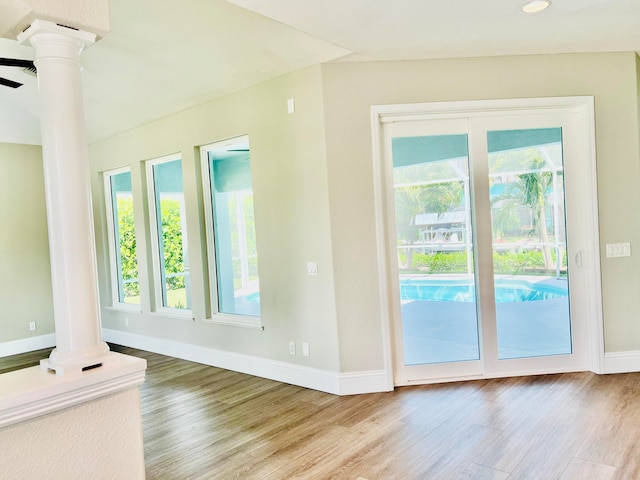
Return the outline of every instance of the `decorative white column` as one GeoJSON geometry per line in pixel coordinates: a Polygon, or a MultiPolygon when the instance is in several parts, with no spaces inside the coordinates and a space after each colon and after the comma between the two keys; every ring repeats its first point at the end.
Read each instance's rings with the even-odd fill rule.
{"type": "Polygon", "coordinates": [[[22,44],[28,42],[35,47],[35,64],[37,68],[49,242],[50,249],[56,345],[49,358],[40,362],[43,368],[53,370],[59,375],[74,373],[101,365],[108,357],[108,346],[102,342],[97,280],[97,267],[91,206],[90,176],[81,79],[80,52],[95,42],[95,34],[58,25],[52,22],[35,20],[30,27],[17,37],[22,44]]]}

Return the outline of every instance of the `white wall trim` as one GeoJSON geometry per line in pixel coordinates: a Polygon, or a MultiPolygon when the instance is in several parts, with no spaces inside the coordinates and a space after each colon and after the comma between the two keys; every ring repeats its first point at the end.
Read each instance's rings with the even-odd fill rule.
{"type": "Polygon", "coordinates": [[[394,379],[394,351],[392,339],[392,318],[390,312],[389,284],[388,282],[387,245],[384,240],[387,232],[384,212],[385,204],[383,168],[384,164],[382,143],[383,139],[381,119],[386,111],[377,106],[371,106],[371,124],[373,173],[375,228],[376,233],[375,238],[378,273],[378,285],[379,289],[378,296],[381,315],[382,351],[386,381],[386,390],[392,390],[395,384],[394,379]]]}
{"type": "Polygon", "coordinates": [[[388,391],[385,371],[354,372],[345,374],[247,355],[198,346],[111,329],[104,328],[102,332],[104,341],[140,349],[216,367],[243,373],[338,395],[346,395],[388,391]]]}
{"type": "Polygon", "coordinates": [[[607,374],[620,373],[636,372],[640,371],[640,350],[636,350],[634,351],[629,351],[605,353],[604,358],[604,364],[603,373],[607,374]]]}
{"type": "Polygon", "coordinates": [[[54,333],[42,335],[16,340],[0,343],[0,358],[47,348],[54,347],[56,344],[56,338],[54,333]]]}
{"type": "Polygon", "coordinates": [[[371,106],[371,113],[374,121],[374,125],[382,123],[450,118],[467,118],[492,115],[519,115],[523,111],[532,111],[558,112],[568,109],[580,110],[593,101],[593,96],[567,96],[565,97],[547,97],[457,101],[399,104],[375,105],[371,106]]]}
{"type": "Polygon", "coordinates": [[[349,372],[340,374],[339,378],[340,384],[340,395],[348,395],[392,391],[394,388],[392,384],[390,386],[387,371],[383,370],[356,372],[349,372]]]}

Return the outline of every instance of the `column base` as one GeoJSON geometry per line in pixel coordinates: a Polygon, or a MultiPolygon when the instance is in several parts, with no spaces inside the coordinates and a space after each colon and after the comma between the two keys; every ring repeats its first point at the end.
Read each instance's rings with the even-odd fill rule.
{"type": "Polygon", "coordinates": [[[53,372],[57,375],[78,374],[90,370],[101,367],[109,361],[109,347],[105,342],[101,342],[98,346],[91,349],[78,352],[61,353],[54,349],[51,353],[49,358],[40,361],[40,369],[53,372]]]}

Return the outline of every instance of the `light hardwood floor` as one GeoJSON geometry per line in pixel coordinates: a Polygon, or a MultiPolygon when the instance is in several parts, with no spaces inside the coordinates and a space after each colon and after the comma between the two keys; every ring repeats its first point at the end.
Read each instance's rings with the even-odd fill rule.
{"type": "MultiPolygon", "coordinates": [[[[578,373],[477,381],[430,386],[403,387],[387,393],[341,397],[125,347],[110,346],[114,350],[148,359],[147,379],[141,390],[147,479],[300,479],[501,480],[542,479],[547,480],[640,479],[640,373],[600,376],[589,373],[578,373]]],[[[32,365],[49,354],[47,350],[0,359],[0,372],[32,365]]]]}

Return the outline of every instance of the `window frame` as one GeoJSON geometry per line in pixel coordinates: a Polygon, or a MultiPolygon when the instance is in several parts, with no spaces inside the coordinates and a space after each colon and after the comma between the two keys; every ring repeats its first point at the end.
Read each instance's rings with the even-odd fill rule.
{"type": "MultiPolygon", "coordinates": [[[[218,274],[216,262],[216,250],[214,226],[212,179],[209,162],[208,152],[244,143],[249,144],[249,136],[245,134],[200,146],[201,172],[202,180],[207,260],[209,287],[209,299],[211,307],[210,315],[203,321],[209,323],[264,330],[262,315],[257,316],[242,314],[221,312],[219,308],[218,291],[218,274]]],[[[253,184],[251,190],[253,194],[253,184]]]]}
{"type": "MultiPolygon", "coordinates": [[[[150,237],[150,243],[152,270],[153,299],[152,306],[152,313],[157,313],[175,317],[183,318],[192,320],[192,311],[193,305],[189,308],[180,308],[165,306],[163,301],[164,297],[163,292],[163,278],[164,262],[160,254],[160,243],[158,223],[158,214],[156,206],[156,189],[154,175],[154,166],[179,160],[182,169],[183,165],[180,152],[172,154],[166,155],[145,161],[148,202],[150,237]]],[[[184,210],[185,219],[181,218],[181,222],[186,222],[186,207],[184,210]]],[[[183,195],[185,194],[184,189],[184,175],[183,178],[183,195]]]]}
{"type": "MultiPolygon", "coordinates": [[[[116,243],[116,233],[113,203],[112,183],[111,177],[124,173],[129,173],[131,178],[131,166],[125,166],[105,171],[102,173],[103,177],[104,193],[106,217],[108,250],[108,259],[109,265],[111,308],[130,311],[140,311],[141,307],[141,302],[135,303],[127,303],[120,300],[119,292],[120,292],[121,269],[118,262],[119,254],[119,241],[116,243]]],[[[138,270],[138,283],[140,289],[140,264],[138,252],[138,244],[136,241],[136,259],[138,270]]],[[[132,187],[132,202],[133,200],[133,185],[132,187]]],[[[135,224],[134,226],[134,235],[135,233],[135,224]]]]}

